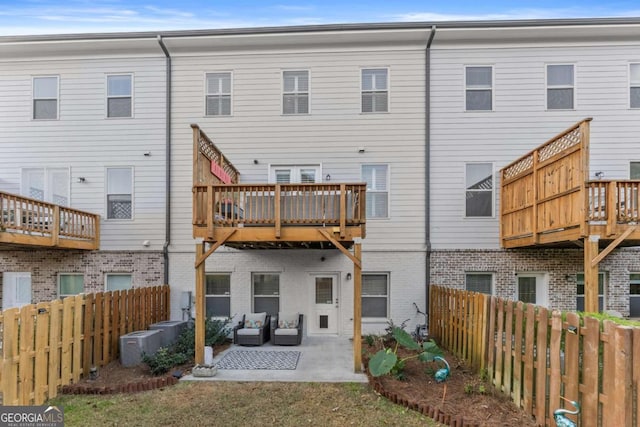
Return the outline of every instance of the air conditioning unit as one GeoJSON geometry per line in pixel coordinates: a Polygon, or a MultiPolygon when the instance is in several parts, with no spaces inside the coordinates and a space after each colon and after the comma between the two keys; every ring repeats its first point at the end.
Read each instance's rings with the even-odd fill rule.
{"type": "Polygon", "coordinates": [[[120,361],[122,366],[127,367],[137,365],[141,363],[142,355],[144,353],[150,355],[155,354],[162,344],[162,332],[159,330],[146,330],[144,331],[138,331],[120,336],[120,361]]]}
{"type": "Polygon", "coordinates": [[[186,321],[179,321],[163,321],[150,325],[149,328],[151,330],[158,330],[162,332],[161,346],[164,347],[170,346],[176,342],[179,335],[186,329],[188,322],[186,321]]]}

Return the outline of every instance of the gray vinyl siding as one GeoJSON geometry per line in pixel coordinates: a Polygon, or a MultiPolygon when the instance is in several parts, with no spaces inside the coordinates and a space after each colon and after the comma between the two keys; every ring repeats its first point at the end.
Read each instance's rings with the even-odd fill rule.
{"type": "Polygon", "coordinates": [[[360,181],[360,166],[366,163],[388,163],[391,175],[390,188],[390,219],[370,219],[367,224],[367,236],[363,243],[364,250],[422,250],[424,246],[424,155],[425,151],[424,50],[405,48],[401,50],[380,49],[329,51],[306,48],[302,51],[291,51],[226,55],[173,56],[173,109],[172,250],[192,250],[191,221],[192,144],[190,123],[197,122],[241,173],[241,181],[245,183],[267,183],[270,164],[321,164],[323,178],[330,173],[332,183],[360,181]],[[389,113],[361,114],[360,72],[364,67],[389,69],[389,113]],[[204,117],[204,78],[205,72],[229,71],[233,72],[232,115],[227,117],[204,117]],[[296,116],[282,115],[282,70],[309,69],[310,83],[310,114],[296,116]],[[359,155],[357,147],[365,147],[365,153],[359,155]]]}
{"type": "Polygon", "coordinates": [[[596,171],[604,171],[606,179],[629,179],[629,160],[640,159],[640,112],[629,108],[628,63],[640,60],[640,44],[621,44],[569,46],[511,47],[462,47],[455,49],[438,49],[434,42],[431,76],[431,199],[432,243],[434,249],[498,248],[499,244],[499,170],[578,121],[592,116],[590,170],[592,178],[596,171]],[[494,162],[496,195],[494,206],[495,217],[486,219],[464,218],[465,189],[464,174],[466,162],[494,162]],[[494,112],[464,112],[464,65],[492,65],[494,69],[494,112]],[[575,109],[566,111],[546,111],[546,64],[575,64],[575,109]]]}
{"type": "Polygon", "coordinates": [[[161,249],[164,241],[165,175],[165,64],[164,58],[129,58],[123,57],[32,60],[17,62],[0,62],[0,189],[20,194],[21,167],[70,167],[70,194],[72,207],[101,215],[101,250],[124,250],[161,249]],[[128,166],[134,168],[134,220],[106,220],[105,169],[110,166],[128,166]],[[107,119],[105,105],[106,73],[133,73],[134,118],[107,119]],[[32,120],[32,75],[59,75],[59,120],[32,120]],[[150,240],[151,245],[148,249],[142,246],[143,240],[150,240]],[[77,181],[80,176],[87,178],[84,184],[77,181]],[[144,152],[151,152],[151,156],[145,157],[144,152]]]}

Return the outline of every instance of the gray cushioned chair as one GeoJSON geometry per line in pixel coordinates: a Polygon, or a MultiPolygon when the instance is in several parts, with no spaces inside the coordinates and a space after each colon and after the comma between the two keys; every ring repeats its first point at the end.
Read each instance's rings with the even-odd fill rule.
{"type": "Polygon", "coordinates": [[[259,346],[270,340],[270,315],[266,313],[251,313],[249,314],[243,315],[242,319],[233,329],[234,343],[238,345],[249,346],[259,346]]]}
{"type": "Polygon", "coordinates": [[[286,326],[279,323],[279,316],[285,317],[280,313],[271,323],[271,336],[272,344],[277,345],[300,345],[301,343],[303,331],[303,314],[298,314],[297,324],[296,326],[286,325],[287,327],[278,327],[280,326],[286,326]]]}

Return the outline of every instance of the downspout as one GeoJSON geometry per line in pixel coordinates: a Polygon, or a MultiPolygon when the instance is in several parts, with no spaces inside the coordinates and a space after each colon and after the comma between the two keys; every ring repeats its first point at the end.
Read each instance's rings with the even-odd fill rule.
{"type": "Polygon", "coordinates": [[[165,155],[165,199],[165,241],[163,247],[164,269],[164,284],[169,284],[169,253],[168,249],[170,244],[171,222],[171,129],[171,124],[172,120],[171,115],[172,108],[171,101],[172,78],[171,73],[171,57],[167,48],[162,39],[162,35],[157,35],[157,40],[166,57],[166,102],[165,155]]]}
{"type": "Polygon", "coordinates": [[[430,236],[430,145],[430,118],[431,120],[430,109],[431,105],[430,100],[430,85],[431,81],[430,74],[430,50],[436,31],[436,26],[432,25],[425,51],[425,196],[425,242],[426,250],[425,275],[426,281],[425,312],[429,314],[430,267],[431,245],[430,236]]]}

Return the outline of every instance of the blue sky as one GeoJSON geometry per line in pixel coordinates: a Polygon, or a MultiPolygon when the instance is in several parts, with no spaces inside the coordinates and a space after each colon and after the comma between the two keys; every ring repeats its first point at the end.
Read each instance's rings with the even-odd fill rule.
{"type": "Polygon", "coordinates": [[[621,17],[640,16],[640,4],[636,1],[570,1],[566,0],[510,1],[491,0],[479,1],[425,1],[369,0],[365,1],[309,0],[288,1],[284,0],[232,1],[208,0],[139,1],[133,0],[0,0],[0,35],[49,34],[91,32],[180,30],[187,29],[203,29],[343,23],[462,20],[501,19],[581,18],[588,17],[621,17]]]}

